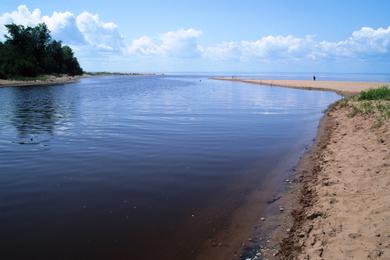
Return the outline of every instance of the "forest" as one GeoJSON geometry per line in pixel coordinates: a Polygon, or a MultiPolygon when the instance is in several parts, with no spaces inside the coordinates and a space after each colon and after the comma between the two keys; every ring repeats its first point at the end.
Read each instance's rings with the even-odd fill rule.
{"type": "Polygon", "coordinates": [[[63,74],[74,75],[79,75],[83,73],[78,61],[74,54],[72,49],[68,45],[63,45],[61,41],[54,40],[51,35],[45,23],[41,23],[34,27],[12,24],[4,25],[9,32],[5,36],[4,42],[0,42],[0,78],[5,79],[16,79],[26,77],[36,77],[42,75],[59,75],[63,74]]]}

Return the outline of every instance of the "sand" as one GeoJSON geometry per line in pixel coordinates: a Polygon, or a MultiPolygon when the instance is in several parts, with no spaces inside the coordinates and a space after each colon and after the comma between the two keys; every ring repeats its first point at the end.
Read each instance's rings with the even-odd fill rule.
{"type": "Polygon", "coordinates": [[[385,85],[389,85],[389,82],[361,82],[339,81],[323,81],[315,80],[317,81],[309,80],[267,80],[245,79],[236,78],[220,77],[213,78],[211,79],[222,80],[235,81],[255,84],[264,85],[280,86],[285,87],[305,89],[318,90],[329,90],[334,91],[341,94],[356,94],[364,90],[375,88],[385,85]]]}
{"type": "Polygon", "coordinates": [[[280,258],[285,259],[390,259],[390,123],[386,122],[378,128],[374,128],[374,119],[357,114],[354,118],[349,117],[349,108],[337,106],[326,115],[322,137],[317,143],[313,153],[306,158],[307,162],[303,164],[298,175],[301,180],[301,184],[299,206],[292,212],[295,219],[289,235],[283,242],[280,258]]]}
{"type": "Polygon", "coordinates": [[[78,76],[73,76],[63,75],[58,77],[50,75],[45,79],[41,80],[42,79],[30,80],[8,80],[0,79],[0,87],[7,87],[28,86],[40,86],[59,85],[71,83],[76,82],[82,78],[91,77],[117,76],[133,76],[131,77],[140,76],[155,76],[158,74],[150,73],[120,73],[100,72],[95,73],[86,73],[82,75],[78,76]]]}
{"type": "MultiPolygon", "coordinates": [[[[390,259],[390,122],[385,120],[379,128],[373,116],[358,114],[351,118],[351,108],[337,103],[326,112],[320,124],[315,142],[299,163],[295,173],[290,180],[296,182],[276,203],[275,207],[283,207],[285,211],[268,216],[263,226],[272,225],[276,227],[256,254],[252,254],[248,259],[309,259],[390,259]]],[[[257,84],[262,84],[296,88],[323,90],[330,90],[347,96],[359,93],[360,91],[381,86],[389,83],[365,82],[353,82],[286,80],[254,80],[232,79],[236,81],[257,84]]],[[[222,80],[232,80],[231,78],[222,78],[222,80]]]]}
{"type": "Polygon", "coordinates": [[[23,86],[29,86],[50,85],[57,85],[71,83],[75,82],[81,78],[86,76],[82,75],[84,76],[68,76],[64,75],[59,77],[53,76],[48,76],[47,79],[41,80],[40,79],[34,80],[8,80],[0,79],[0,87],[23,86]]]}

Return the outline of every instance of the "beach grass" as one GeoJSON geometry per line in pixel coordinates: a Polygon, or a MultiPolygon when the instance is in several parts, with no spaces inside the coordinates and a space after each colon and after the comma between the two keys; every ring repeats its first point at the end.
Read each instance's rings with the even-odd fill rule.
{"type": "Polygon", "coordinates": [[[373,116],[375,119],[374,127],[380,127],[384,121],[390,121],[390,90],[389,86],[382,86],[382,87],[365,91],[363,91],[359,94],[346,99],[339,105],[346,105],[350,107],[350,111],[349,116],[352,117],[356,116],[357,114],[361,114],[369,116],[373,116]]]}
{"type": "Polygon", "coordinates": [[[383,86],[381,87],[376,89],[372,89],[365,91],[362,92],[359,96],[359,100],[390,100],[390,90],[389,86],[383,86]]]}

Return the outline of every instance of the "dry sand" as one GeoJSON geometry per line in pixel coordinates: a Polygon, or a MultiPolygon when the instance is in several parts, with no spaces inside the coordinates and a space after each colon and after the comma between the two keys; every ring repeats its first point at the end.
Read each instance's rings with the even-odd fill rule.
{"type": "Polygon", "coordinates": [[[389,85],[389,82],[360,82],[338,81],[323,81],[315,80],[317,81],[309,80],[267,80],[245,79],[235,78],[221,77],[217,77],[212,79],[220,80],[235,81],[255,84],[264,85],[280,86],[285,87],[305,89],[324,90],[329,90],[334,91],[341,94],[356,94],[364,90],[367,90],[373,88],[377,88],[383,85],[389,85]]]}
{"type": "MultiPolygon", "coordinates": [[[[277,226],[266,244],[253,259],[301,259],[390,259],[390,122],[385,120],[380,127],[375,126],[376,122],[373,117],[360,114],[351,117],[351,107],[336,104],[326,114],[321,121],[316,141],[300,162],[294,177],[297,184],[277,202],[278,207],[284,207],[285,211],[281,214],[275,214],[266,220],[277,226]]],[[[330,90],[346,95],[356,94],[363,90],[378,87],[389,83],[313,81],[295,80],[252,80],[232,79],[236,81],[257,84],[273,85],[296,88],[326,90],[330,90]]],[[[230,78],[216,78],[220,80],[233,80],[230,78]]]]}
{"type": "Polygon", "coordinates": [[[288,237],[282,242],[281,259],[390,259],[390,124],[387,120],[380,128],[374,128],[374,119],[358,115],[352,118],[348,116],[351,111],[348,107],[337,106],[327,113],[322,129],[323,132],[313,151],[303,163],[298,174],[301,179],[299,206],[293,213],[295,220],[288,237]]]}
{"type": "Polygon", "coordinates": [[[0,87],[21,86],[30,86],[49,85],[57,85],[70,83],[75,82],[81,78],[86,76],[68,76],[64,75],[59,77],[53,76],[48,76],[47,79],[39,80],[8,80],[0,79],[0,87]]]}

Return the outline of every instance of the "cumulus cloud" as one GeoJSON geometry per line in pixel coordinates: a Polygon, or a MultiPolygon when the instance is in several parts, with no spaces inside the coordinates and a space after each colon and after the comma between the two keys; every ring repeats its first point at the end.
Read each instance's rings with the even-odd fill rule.
{"type": "Polygon", "coordinates": [[[102,22],[97,14],[93,15],[87,12],[84,12],[77,16],[77,25],[79,29],[84,36],[88,43],[102,50],[109,51],[122,50],[120,49],[124,46],[123,41],[123,37],[120,33],[116,24],[112,22],[102,22]]]}
{"type": "Polygon", "coordinates": [[[98,15],[87,12],[76,14],[69,12],[54,12],[50,15],[43,16],[40,9],[29,10],[26,5],[21,5],[14,11],[0,14],[0,37],[6,33],[5,24],[12,23],[32,26],[44,22],[51,31],[55,39],[61,40],[66,44],[70,44],[77,54],[85,63],[98,59],[108,59],[113,52],[120,55],[115,56],[116,60],[120,59],[146,60],[158,63],[161,59],[166,61],[170,58],[177,63],[178,59],[195,58],[200,58],[204,63],[213,64],[209,61],[230,61],[232,65],[241,62],[258,63],[270,61],[281,64],[291,61],[310,61],[344,59],[357,59],[374,60],[390,58],[390,26],[386,28],[375,28],[365,27],[353,32],[349,37],[336,41],[319,40],[316,36],[310,35],[302,37],[298,37],[291,35],[268,35],[252,41],[234,41],[217,43],[213,45],[205,46],[199,45],[199,40],[202,35],[202,31],[192,28],[166,32],[156,36],[143,36],[133,40],[126,46],[125,41],[117,25],[112,22],[103,21],[98,15]]]}
{"type": "Polygon", "coordinates": [[[36,9],[31,12],[25,5],[21,5],[15,11],[7,13],[7,12],[1,15],[0,16],[0,30],[3,35],[6,31],[6,30],[4,26],[5,24],[14,23],[24,25],[34,25],[40,22],[41,22],[41,11],[38,9],[36,9]]]}
{"type": "Polygon", "coordinates": [[[264,60],[272,59],[302,60],[308,59],[313,60],[320,58],[338,58],[336,57],[351,58],[358,57],[363,58],[369,56],[390,54],[390,26],[387,28],[380,28],[376,29],[365,27],[353,32],[351,36],[345,40],[333,42],[329,41],[320,41],[316,40],[315,36],[308,36],[301,38],[289,35],[285,36],[280,35],[276,36],[266,36],[254,41],[226,42],[205,48],[203,52],[204,56],[210,58],[220,60],[244,60],[256,58],[264,60]]]}
{"type": "Polygon", "coordinates": [[[55,12],[50,16],[42,16],[40,9],[35,9],[31,12],[25,5],[21,5],[15,11],[0,15],[0,30],[2,34],[6,33],[4,25],[6,24],[13,23],[31,26],[44,22],[52,33],[55,39],[61,40],[67,44],[78,46],[87,45],[101,51],[121,51],[124,45],[122,36],[119,32],[117,25],[111,22],[105,22],[101,21],[98,15],[84,12],[76,16],[70,12],[55,12]]]}
{"type": "Polygon", "coordinates": [[[52,33],[55,39],[60,39],[66,41],[66,43],[76,45],[83,44],[85,43],[85,39],[82,33],[79,29],[76,22],[76,17],[72,13],[68,12],[55,12],[50,16],[46,16],[42,17],[40,22],[44,22],[52,33]]]}
{"type": "Polygon", "coordinates": [[[143,36],[133,41],[127,50],[130,55],[154,55],[167,57],[168,56],[173,57],[184,58],[195,57],[200,56],[201,52],[201,48],[198,44],[198,38],[202,35],[201,31],[190,28],[191,29],[182,29],[175,31],[167,32],[162,34],[156,38],[152,38],[147,36],[143,36]]]}
{"type": "Polygon", "coordinates": [[[387,28],[381,28],[375,29],[368,27],[364,27],[359,30],[352,33],[352,36],[345,40],[337,42],[332,42],[324,41],[320,42],[318,48],[327,56],[335,56],[352,57],[358,55],[367,56],[388,54],[390,51],[390,26],[387,28]]]}
{"type": "Polygon", "coordinates": [[[255,41],[226,42],[209,47],[204,49],[204,57],[219,59],[223,60],[228,59],[237,59],[244,60],[254,58],[269,59],[282,58],[301,59],[310,57],[310,54],[315,44],[313,36],[308,36],[304,38],[299,38],[291,36],[277,36],[267,36],[255,41]]]}

